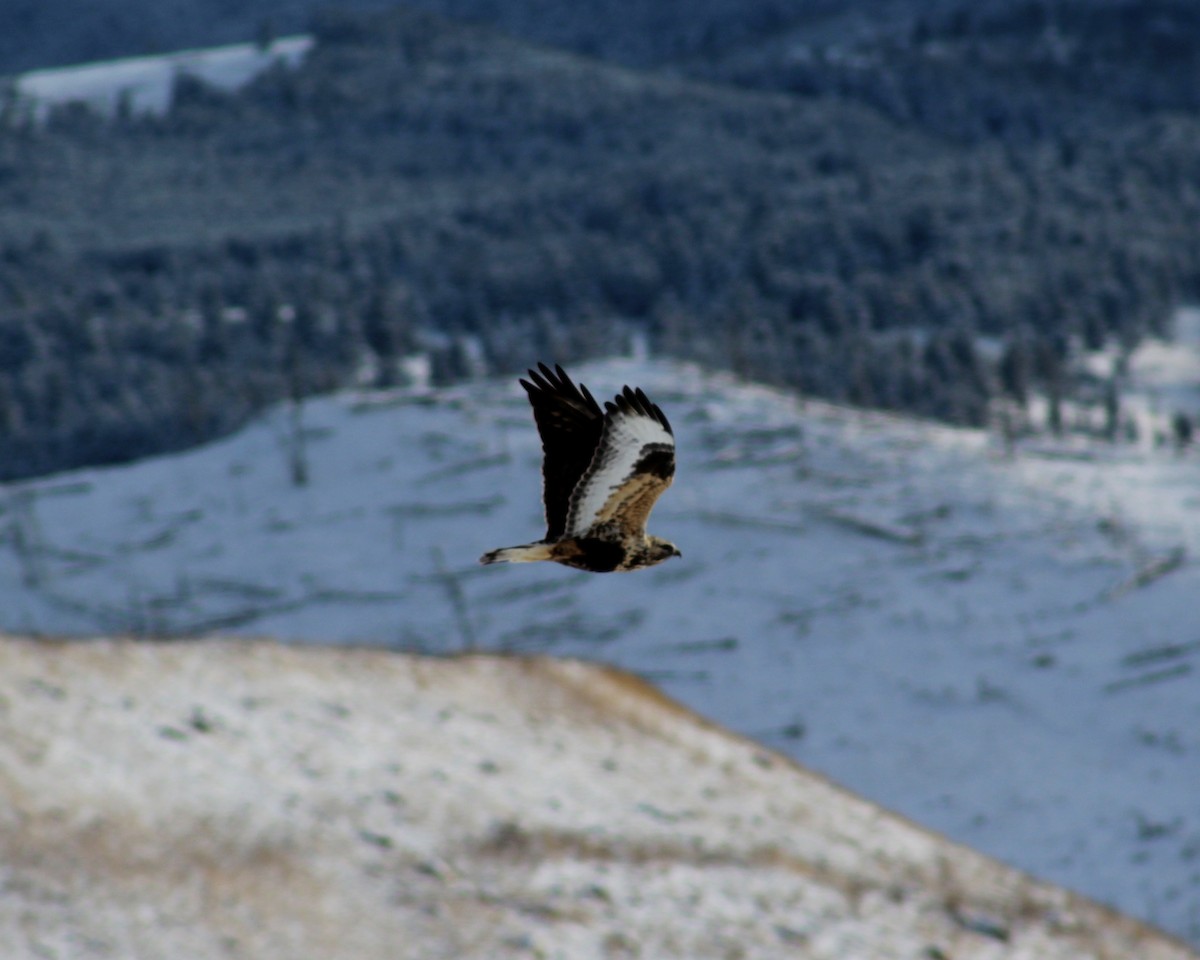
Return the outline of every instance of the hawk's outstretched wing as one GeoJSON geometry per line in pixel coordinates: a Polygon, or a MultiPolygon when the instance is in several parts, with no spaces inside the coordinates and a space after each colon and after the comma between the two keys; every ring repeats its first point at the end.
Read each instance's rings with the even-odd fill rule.
{"type": "Polygon", "coordinates": [[[640,388],[634,390],[626,386],[613,402],[606,403],[602,434],[592,462],[574,490],[566,522],[566,533],[571,536],[583,536],[598,523],[615,522],[625,534],[635,538],[644,535],[646,521],[655,502],[671,483],[675,472],[675,446],[672,428],[661,409],[650,401],[640,388]]]}
{"type": "Polygon", "coordinates": [[[539,363],[539,372],[529,370],[530,381],[520,380],[529,396],[543,448],[543,495],[547,525],[546,540],[555,541],[564,537],[572,495],[593,460],[605,429],[606,415],[585,387],[577,387],[559,365],[552,371],[543,363],[539,363]]]}

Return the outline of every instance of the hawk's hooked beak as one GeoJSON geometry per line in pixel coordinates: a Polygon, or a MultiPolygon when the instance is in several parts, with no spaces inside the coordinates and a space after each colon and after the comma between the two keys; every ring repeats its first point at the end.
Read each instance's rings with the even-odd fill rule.
{"type": "Polygon", "coordinates": [[[673,546],[673,550],[672,555],[676,557],[682,558],[683,554],[679,548],[673,546]]]}

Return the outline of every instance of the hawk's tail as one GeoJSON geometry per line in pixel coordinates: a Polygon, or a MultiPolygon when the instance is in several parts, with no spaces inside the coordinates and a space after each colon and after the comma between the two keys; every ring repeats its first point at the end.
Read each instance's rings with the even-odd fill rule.
{"type": "Polygon", "coordinates": [[[533,543],[524,545],[502,548],[485,553],[480,559],[481,564],[490,564],[504,562],[525,562],[548,561],[553,559],[552,549],[554,544],[540,543],[533,543]]]}

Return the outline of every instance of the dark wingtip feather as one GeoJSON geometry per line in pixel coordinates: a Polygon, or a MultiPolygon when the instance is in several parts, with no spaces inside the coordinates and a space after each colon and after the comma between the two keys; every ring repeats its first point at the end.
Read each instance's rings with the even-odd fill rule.
{"type": "Polygon", "coordinates": [[[657,404],[651,404],[652,408],[656,415],[659,421],[669,434],[673,437],[673,429],[668,419],[665,414],[657,404]]]}
{"type": "Polygon", "coordinates": [[[607,403],[606,407],[611,412],[621,412],[645,416],[658,422],[667,432],[673,436],[673,430],[667,418],[659,406],[651,401],[640,387],[635,389],[625,385],[615,399],[615,403],[607,403]]]}
{"type": "Polygon", "coordinates": [[[602,412],[599,405],[586,387],[573,381],[559,363],[552,370],[545,362],[538,362],[536,370],[528,369],[529,381],[521,381],[535,406],[560,402],[586,416],[599,418],[602,412]]]}
{"type": "MultiPolygon", "coordinates": [[[[600,411],[600,405],[585,385],[575,383],[560,364],[555,363],[553,370],[546,363],[539,361],[536,370],[528,369],[529,380],[523,379],[518,380],[532,399],[542,393],[578,400],[590,410],[600,411]]],[[[610,415],[620,413],[644,416],[655,420],[673,437],[673,430],[669,421],[659,406],[651,401],[641,387],[635,388],[625,385],[612,401],[604,401],[603,410],[610,415]]]]}
{"type": "Polygon", "coordinates": [[[635,392],[637,398],[646,414],[657,420],[673,437],[673,431],[667,418],[661,408],[650,400],[640,386],[635,392]]]}
{"type": "Polygon", "coordinates": [[[539,361],[537,365],[538,370],[529,369],[528,373],[532,381],[542,390],[553,393],[576,393],[575,385],[560,365],[556,364],[553,371],[546,363],[539,361]]]}

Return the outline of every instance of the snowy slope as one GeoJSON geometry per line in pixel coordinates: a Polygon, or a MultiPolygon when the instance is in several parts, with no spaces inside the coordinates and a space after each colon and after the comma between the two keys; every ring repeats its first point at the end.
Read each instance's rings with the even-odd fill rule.
{"type": "Polygon", "coordinates": [[[19,97],[32,106],[35,116],[42,119],[51,107],[71,102],[85,102],[103,114],[113,115],[123,98],[135,113],[163,113],[169,105],[174,81],[181,74],[195,77],[221,89],[237,89],[278,61],[295,66],[311,48],[312,37],[297,36],[277,39],[265,47],[249,43],[130,58],[28,72],[16,77],[16,90],[19,97]]]}
{"type": "Polygon", "coordinates": [[[552,566],[478,567],[478,554],[540,534],[538,440],[516,382],[490,382],[431,394],[339,395],[311,403],[303,411],[312,482],[298,489],[288,481],[289,414],[281,410],[230,439],[197,451],[117,469],[81,472],[6,489],[0,569],[0,626],[11,631],[77,634],[125,630],[153,633],[273,635],[305,642],[350,642],[436,651],[468,645],[603,659],[642,673],[705,715],[795,757],[854,790],[949,836],[1200,943],[1200,627],[1195,612],[1200,585],[1200,458],[1124,448],[1019,453],[1009,461],[985,434],[809,403],[683,366],[618,359],[573,371],[600,396],[627,382],[643,385],[676,425],[681,460],[676,484],[656,510],[650,528],[680,544],[685,558],[636,575],[590,576],[552,566]]]}
{"type": "Polygon", "coordinates": [[[181,960],[395,960],[537,958],[556,960],[788,958],[811,960],[995,960],[1196,960],[1199,955],[1145,926],[939,838],[689,713],[629,675],[573,660],[487,656],[432,658],[373,651],[286,647],[270,642],[56,644],[0,638],[0,950],[5,960],[181,960]]]}

